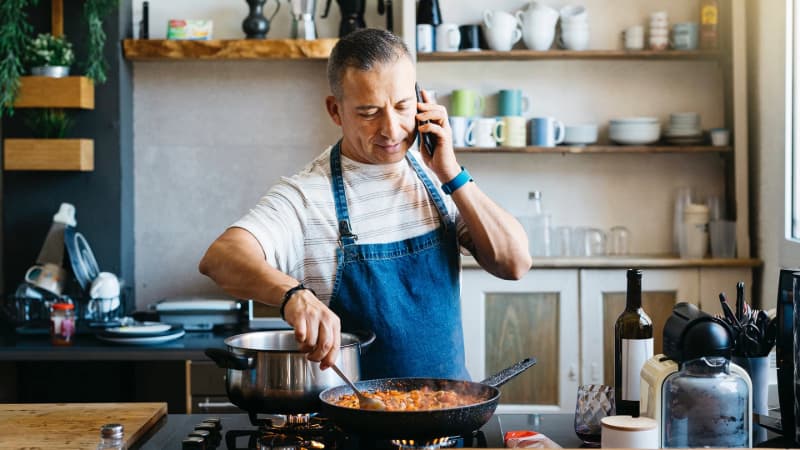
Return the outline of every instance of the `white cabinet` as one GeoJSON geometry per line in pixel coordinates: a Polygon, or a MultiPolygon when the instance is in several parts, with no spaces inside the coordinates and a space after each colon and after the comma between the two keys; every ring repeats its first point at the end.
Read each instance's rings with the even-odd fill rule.
{"type": "MultiPolygon", "coordinates": [[[[580,270],[580,281],[581,351],[582,384],[606,384],[613,385],[614,375],[614,323],[625,306],[627,283],[626,269],[611,269],[607,270],[580,270]]],[[[662,332],[664,324],[671,313],[674,304],[681,301],[697,304],[698,294],[698,270],[692,268],[663,270],[651,269],[643,271],[642,290],[642,300],[643,308],[653,322],[655,354],[662,352],[662,332]]]]}
{"type": "Polygon", "coordinates": [[[538,361],[536,365],[501,388],[502,393],[498,412],[573,412],[578,383],[578,270],[532,270],[520,281],[501,280],[479,269],[466,269],[462,276],[462,315],[464,327],[467,367],[473,380],[481,380],[528,356],[535,356],[538,361]]]}

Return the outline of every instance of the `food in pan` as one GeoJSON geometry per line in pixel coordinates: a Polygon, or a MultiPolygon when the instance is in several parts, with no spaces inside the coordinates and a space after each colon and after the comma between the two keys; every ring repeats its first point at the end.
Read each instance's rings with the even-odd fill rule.
{"type": "MultiPolygon", "coordinates": [[[[381,400],[384,404],[387,411],[421,411],[441,409],[472,405],[480,402],[484,399],[479,397],[460,393],[450,390],[434,390],[427,386],[422,388],[409,391],[387,390],[379,390],[371,392],[364,392],[365,396],[381,400]]],[[[359,405],[357,397],[353,394],[346,394],[338,398],[334,403],[339,406],[358,409],[359,405]]]]}

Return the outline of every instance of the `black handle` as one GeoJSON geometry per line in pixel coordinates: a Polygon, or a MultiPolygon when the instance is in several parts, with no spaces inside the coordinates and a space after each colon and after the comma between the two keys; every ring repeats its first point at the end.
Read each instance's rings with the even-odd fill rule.
{"type": "Polygon", "coordinates": [[[386,0],[378,0],[378,13],[379,15],[383,15],[385,12],[385,5],[384,1],[386,0]]]}
{"type": "Polygon", "coordinates": [[[327,18],[329,13],[329,11],[331,4],[331,0],[327,0],[325,10],[321,18],[327,18]]]}
{"type": "Polygon", "coordinates": [[[536,364],[536,357],[529,357],[499,372],[480,382],[480,383],[492,386],[493,387],[498,387],[504,384],[531,367],[536,364]]]}
{"type": "Polygon", "coordinates": [[[391,32],[393,32],[393,11],[392,0],[386,0],[386,22],[387,30],[391,32]]]}
{"type": "Polygon", "coordinates": [[[204,353],[217,364],[218,367],[223,368],[237,370],[245,370],[252,369],[255,365],[254,359],[236,355],[228,351],[214,348],[207,348],[204,353]]]}

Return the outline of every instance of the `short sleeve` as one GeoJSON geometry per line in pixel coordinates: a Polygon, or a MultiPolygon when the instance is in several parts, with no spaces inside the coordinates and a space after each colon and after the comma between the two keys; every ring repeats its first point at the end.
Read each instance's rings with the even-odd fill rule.
{"type": "Polygon", "coordinates": [[[303,256],[302,252],[304,240],[306,217],[305,197],[297,187],[289,183],[287,179],[283,179],[280,183],[276,184],[247,214],[232,225],[246,230],[254,236],[261,246],[267,262],[277,269],[298,279],[303,279],[303,256]]]}

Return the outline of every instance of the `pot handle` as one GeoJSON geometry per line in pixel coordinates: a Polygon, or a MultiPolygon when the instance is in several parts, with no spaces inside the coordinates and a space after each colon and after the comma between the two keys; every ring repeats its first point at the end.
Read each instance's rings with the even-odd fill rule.
{"type": "Polygon", "coordinates": [[[214,348],[205,348],[205,354],[216,363],[218,367],[223,368],[237,370],[246,370],[254,367],[254,360],[255,359],[236,355],[228,351],[214,348]]]}
{"type": "Polygon", "coordinates": [[[375,333],[371,331],[367,330],[354,330],[347,332],[354,335],[359,339],[359,346],[361,350],[365,349],[375,341],[376,337],[375,333]]]}
{"type": "Polygon", "coordinates": [[[492,386],[493,387],[498,387],[504,384],[531,367],[536,364],[536,357],[529,357],[481,381],[480,383],[492,386]]]}

